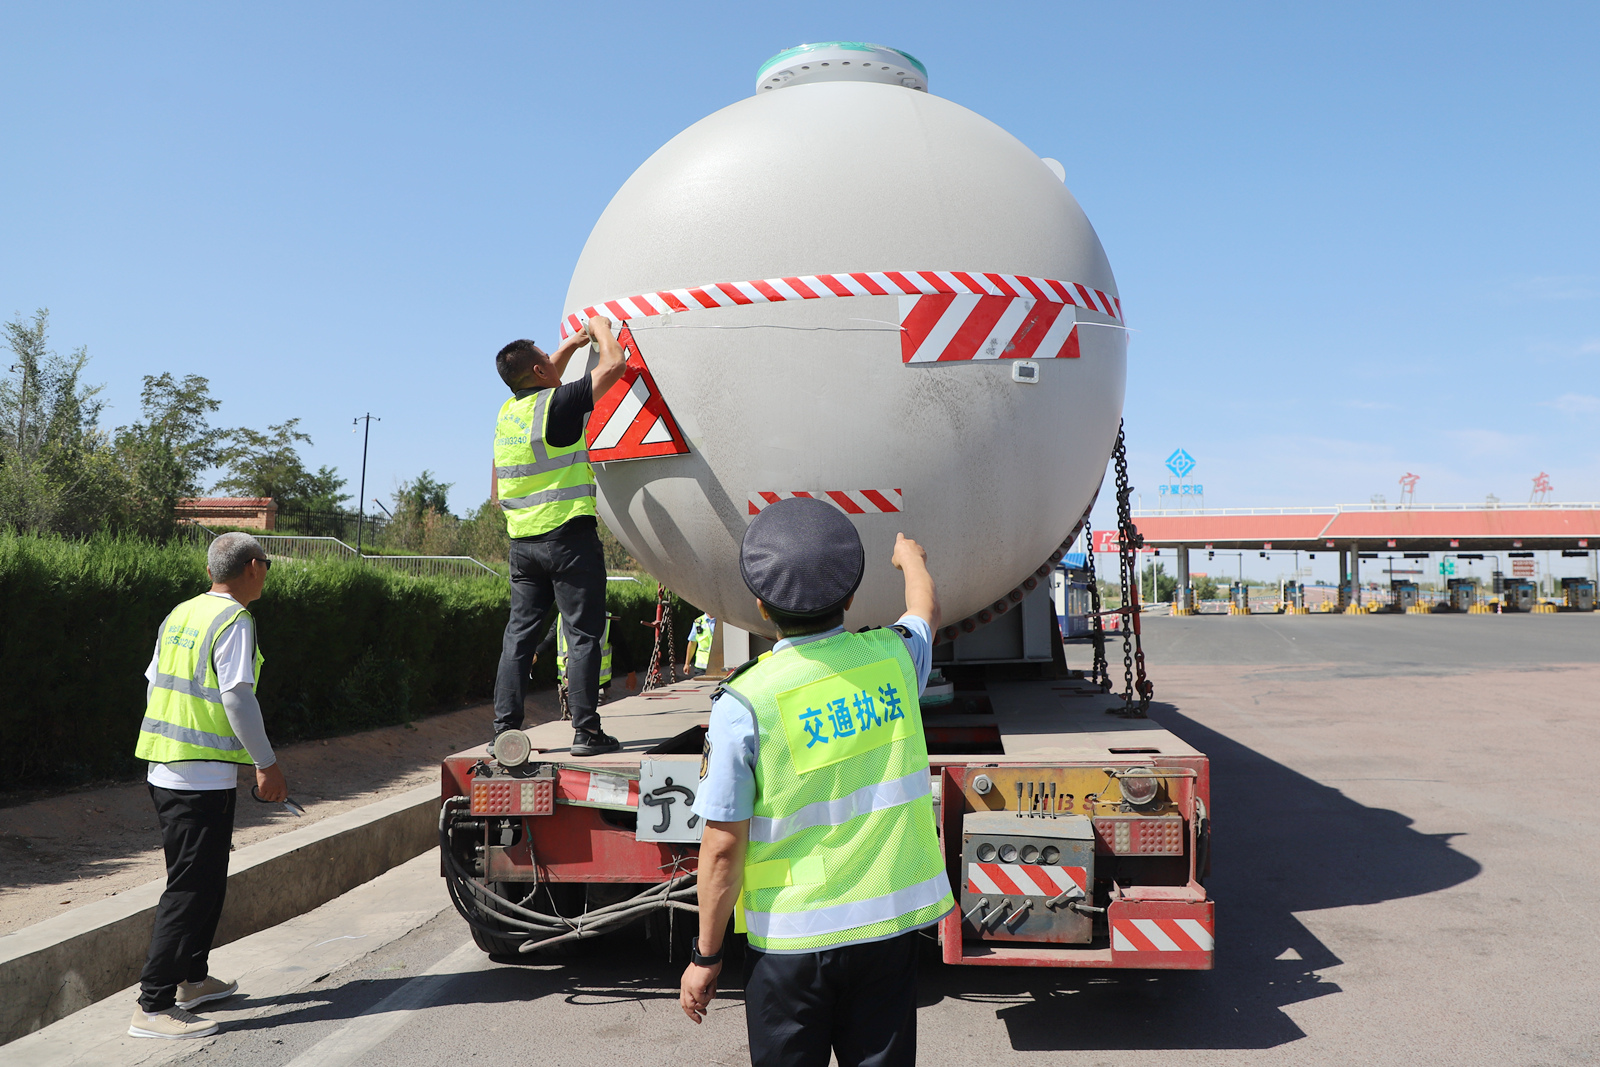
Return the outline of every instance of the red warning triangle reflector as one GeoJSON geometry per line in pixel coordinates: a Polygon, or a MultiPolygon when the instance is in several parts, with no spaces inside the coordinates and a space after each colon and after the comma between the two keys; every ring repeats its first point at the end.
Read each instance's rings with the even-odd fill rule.
{"type": "Polygon", "coordinates": [[[667,406],[630,329],[624,327],[617,336],[627,354],[626,368],[621,379],[597,402],[585,429],[590,462],[606,462],[688,454],[689,449],[680,428],[667,406]]]}

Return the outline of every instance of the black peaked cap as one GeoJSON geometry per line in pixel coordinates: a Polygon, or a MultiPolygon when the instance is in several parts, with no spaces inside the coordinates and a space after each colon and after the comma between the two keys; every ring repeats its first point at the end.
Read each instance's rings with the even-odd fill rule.
{"type": "Polygon", "coordinates": [[[836,507],[815,498],[796,497],[777,501],[761,511],[746,530],[741,547],[741,572],[748,589],[772,609],[802,617],[827,615],[839,609],[858,587],[864,574],[865,554],[859,534],[848,518],[836,507]]]}

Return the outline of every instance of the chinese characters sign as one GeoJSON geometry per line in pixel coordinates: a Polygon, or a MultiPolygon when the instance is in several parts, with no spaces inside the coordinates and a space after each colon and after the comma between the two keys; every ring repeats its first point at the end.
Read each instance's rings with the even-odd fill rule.
{"type": "Polygon", "coordinates": [[[887,659],[781,693],[776,699],[796,770],[803,775],[912,735],[911,721],[905,711],[915,707],[915,695],[906,691],[904,676],[895,660],[887,659]]]}

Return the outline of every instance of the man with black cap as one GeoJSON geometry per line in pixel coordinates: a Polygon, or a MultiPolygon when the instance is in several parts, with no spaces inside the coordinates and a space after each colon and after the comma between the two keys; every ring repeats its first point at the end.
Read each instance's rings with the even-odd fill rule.
{"type": "Polygon", "coordinates": [[[796,497],[772,504],[753,520],[743,539],[740,569],[763,617],[773,621],[781,637],[772,650],[730,674],[714,696],[696,812],[706,821],[698,865],[699,935],[679,992],[681,1007],[698,1024],[716,993],[726,927],[738,903],[749,940],[744,1001],[753,1064],[827,1067],[831,1052],[841,1067],[890,1067],[915,1063],[917,937],[955,907],[935,829],[928,760],[918,700],[927,680],[939,608],[925,553],[917,543],[898,534],[891,563],[904,574],[906,612],[893,627],[846,633],[842,619],[864,574],[865,554],[855,527],[839,510],[817,499],[796,497]]]}

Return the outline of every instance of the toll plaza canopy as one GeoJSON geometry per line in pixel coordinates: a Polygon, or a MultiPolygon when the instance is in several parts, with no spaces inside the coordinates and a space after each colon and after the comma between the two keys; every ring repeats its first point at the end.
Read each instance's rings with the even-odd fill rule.
{"type": "Polygon", "coordinates": [[[1148,548],[1179,547],[1214,549],[1322,550],[1337,549],[1379,550],[1389,548],[1419,552],[1466,552],[1502,549],[1561,550],[1600,548],[1600,503],[1481,506],[1477,505],[1364,505],[1273,509],[1136,512],[1133,519],[1148,548]]]}

